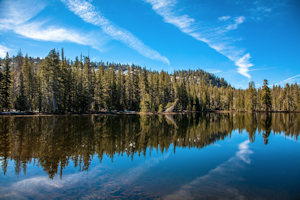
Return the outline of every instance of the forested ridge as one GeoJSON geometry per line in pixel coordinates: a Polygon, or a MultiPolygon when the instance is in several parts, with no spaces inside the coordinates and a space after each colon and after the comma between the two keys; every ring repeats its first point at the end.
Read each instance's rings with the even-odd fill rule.
{"type": "Polygon", "coordinates": [[[286,84],[285,87],[277,86],[269,88],[268,81],[264,80],[262,88],[255,88],[254,82],[250,82],[248,89],[235,89],[223,79],[202,70],[182,70],[171,73],[163,71],[152,71],[140,66],[99,62],[91,62],[89,57],[81,56],[73,61],[65,58],[63,48],[60,52],[53,49],[44,59],[32,58],[27,55],[24,58],[20,50],[17,56],[9,57],[8,52],[5,59],[1,60],[0,81],[1,86],[0,101],[0,111],[9,111],[13,110],[26,111],[37,111],[45,113],[87,113],[105,111],[123,111],[128,110],[146,112],[162,112],[178,99],[177,110],[205,111],[209,110],[264,111],[300,111],[300,89],[298,84],[286,84]]]}

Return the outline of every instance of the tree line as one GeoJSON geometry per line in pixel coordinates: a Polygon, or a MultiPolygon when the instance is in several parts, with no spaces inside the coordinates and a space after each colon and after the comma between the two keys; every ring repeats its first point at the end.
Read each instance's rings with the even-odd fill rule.
{"type": "Polygon", "coordinates": [[[269,88],[268,81],[264,80],[262,88],[256,88],[254,82],[250,82],[248,89],[235,89],[223,79],[202,70],[181,70],[170,73],[163,71],[154,71],[134,65],[130,65],[99,62],[91,62],[89,57],[81,56],[73,61],[65,58],[63,48],[60,53],[53,48],[45,59],[33,58],[27,55],[23,57],[21,50],[17,55],[10,58],[7,52],[6,58],[0,61],[1,66],[0,75],[0,111],[9,111],[13,110],[26,111],[36,111],[46,113],[84,113],[116,110],[121,111],[162,112],[174,102],[179,100],[175,110],[205,111],[210,110],[263,111],[300,111],[300,89],[298,84],[286,84],[285,87],[277,86],[269,88]]]}

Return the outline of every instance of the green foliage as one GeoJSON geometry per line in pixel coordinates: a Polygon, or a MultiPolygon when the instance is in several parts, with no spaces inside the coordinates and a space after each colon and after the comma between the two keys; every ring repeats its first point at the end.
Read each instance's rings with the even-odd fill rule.
{"type": "MultiPolygon", "coordinates": [[[[0,67],[0,90],[2,87],[2,71],[0,67]]],[[[0,110],[2,110],[2,102],[1,104],[2,100],[2,95],[0,91],[0,110]]]]}
{"type": "Polygon", "coordinates": [[[262,90],[262,95],[261,97],[263,107],[264,105],[264,109],[265,111],[269,111],[270,110],[272,105],[271,98],[271,92],[269,87],[268,86],[268,82],[265,78],[264,80],[262,90]]]}
{"type": "Polygon", "coordinates": [[[176,110],[191,110],[195,111],[212,110],[233,110],[240,111],[247,110],[251,111],[260,110],[280,110],[293,111],[300,110],[300,87],[296,84],[287,85],[283,88],[279,86],[273,86],[272,91],[268,86],[266,79],[262,88],[255,88],[254,82],[250,82],[246,90],[233,88],[223,79],[200,70],[188,70],[175,71],[171,74],[164,71],[152,71],[132,64],[131,66],[122,64],[98,62],[91,62],[89,58],[84,56],[76,57],[74,62],[65,58],[63,49],[59,52],[53,48],[45,59],[33,58],[27,55],[23,57],[21,52],[14,58],[7,57],[1,64],[0,77],[0,97],[1,101],[0,109],[4,110],[13,109],[25,111],[37,111],[51,113],[86,113],[113,110],[130,110],[146,112],[164,111],[164,108],[169,108],[178,99],[176,110]]]}
{"type": "Polygon", "coordinates": [[[246,92],[245,97],[245,110],[253,111],[256,110],[257,104],[257,92],[255,88],[255,85],[253,81],[251,81],[250,83],[249,81],[249,86],[247,90],[244,92],[246,92]]]}
{"type": "Polygon", "coordinates": [[[151,112],[156,112],[157,110],[156,105],[153,103],[152,102],[151,108],[151,112]]]}
{"type": "Polygon", "coordinates": [[[158,110],[158,112],[163,112],[164,111],[163,106],[164,105],[160,104],[158,110]]]}
{"type": "Polygon", "coordinates": [[[168,108],[174,104],[174,102],[167,102],[169,103],[165,106],[166,110],[168,108]]]}
{"type": "Polygon", "coordinates": [[[26,105],[26,99],[25,94],[23,73],[21,72],[19,76],[20,85],[18,86],[19,88],[19,93],[17,97],[17,100],[16,109],[22,111],[28,110],[27,106],[26,105]]]}
{"type": "Polygon", "coordinates": [[[141,100],[140,105],[140,111],[143,112],[149,112],[150,110],[150,99],[148,94],[146,94],[144,98],[144,99],[141,100]]]}
{"type": "Polygon", "coordinates": [[[10,86],[11,82],[10,69],[10,61],[8,53],[6,55],[4,67],[3,71],[0,76],[1,76],[2,82],[0,82],[1,90],[1,105],[2,109],[4,109],[8,110],[10,105],[10,98],[9,100],[10,94],[10,86]]]}

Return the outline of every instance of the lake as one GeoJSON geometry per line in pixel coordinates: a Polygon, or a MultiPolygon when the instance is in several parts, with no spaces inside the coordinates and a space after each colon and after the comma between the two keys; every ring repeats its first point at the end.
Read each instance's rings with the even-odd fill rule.
{"type": "Polygon", "coordinates": [[[300,199],[300,114],[292,113],[288,114],[282,113],[249,113],[245,114],[231,113],[194,113],[183,115],[155,115],[149,116],[129,115],[103,116],[66,116],[0,117],[0,199],[64,199],[68,198],[85,199],[300,199]]]}

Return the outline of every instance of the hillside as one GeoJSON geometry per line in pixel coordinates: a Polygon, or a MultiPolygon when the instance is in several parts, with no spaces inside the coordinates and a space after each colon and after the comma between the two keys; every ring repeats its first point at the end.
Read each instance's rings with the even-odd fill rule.
{"type": "Polygon", "coordinates": [[[287,85],[284,89],[275,85],[271,91],[266,79],[262,88],[256,89],[254,83],[250,81],[248,90],[234,89],[223,79],[202,70],[180,70],[172,72],[160,71],[154,71],[134,65],[97,62],[91,62],[89,58],[84,56],[76,57],[74,61],[65,58],[63,50],[59,52],[54,49],[44,59],[34,58],[27,56],[23,57],[21,53],[14,57],[1,60],[1,97],[1,110],[37,111],[47,113],[81,113],[107,111],[115,110],[120,111],[128,110],[146,112],[162,112],[176,100],[179,100],[175,110],[191,110],[195,111],[212,110],[260,110],[300,110],[299,86],[297,84],[287,85]]]}

